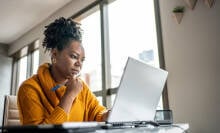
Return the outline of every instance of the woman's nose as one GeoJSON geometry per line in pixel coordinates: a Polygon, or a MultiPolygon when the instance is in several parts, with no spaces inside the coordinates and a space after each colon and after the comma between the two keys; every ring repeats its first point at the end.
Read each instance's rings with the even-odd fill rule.
{"type": "Polygon", "coordinates": [[[76,63],[77,66],[82,66],[82,62],[79,58],[76,63]]]}

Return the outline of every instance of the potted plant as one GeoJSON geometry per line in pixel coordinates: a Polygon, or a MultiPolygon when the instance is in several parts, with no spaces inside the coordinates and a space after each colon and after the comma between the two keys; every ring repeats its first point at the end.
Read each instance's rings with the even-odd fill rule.
{"type": "Polygon", "coordinates": [[[183,7],[185,6],[178,6],[174,8],[173,11],[175,13],[183,13],[185,8],[183,7]]]}
{"type": "Polygon", "coordinates": [[[174,8],[172,12],[173,12],[173,16],[177,23],[180,24],[181,21],[183,16],[185,7],[183,6],[178,6],[174,8]]]}

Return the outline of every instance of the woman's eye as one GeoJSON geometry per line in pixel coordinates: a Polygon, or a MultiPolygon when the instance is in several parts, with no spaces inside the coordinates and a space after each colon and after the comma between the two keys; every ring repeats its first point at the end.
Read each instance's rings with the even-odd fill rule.
{"type": "Polygon", "coordinates": [[[71,58],[76,59],[77,59],[79,58],[75,55],[71,55],[71,58]]]}
{"type": "Polygon", "coordinates": [[[82,62],[86,61],[85,60],[84,57],[81,61],[82,62]]]}

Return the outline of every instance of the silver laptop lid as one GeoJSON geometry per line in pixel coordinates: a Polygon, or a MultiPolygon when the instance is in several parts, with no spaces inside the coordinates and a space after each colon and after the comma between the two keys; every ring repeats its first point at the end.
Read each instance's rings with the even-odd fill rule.
{"type": "Polygon", "coordinates": [[[153,121],[158,103],[168,74],[168,72],[158,68],[153,67],[145,63],[129,57],[126,64],[120,83],[115,101],[111,112],[107,120],[107,123],[121,122],[142,121],[153,121]]]}

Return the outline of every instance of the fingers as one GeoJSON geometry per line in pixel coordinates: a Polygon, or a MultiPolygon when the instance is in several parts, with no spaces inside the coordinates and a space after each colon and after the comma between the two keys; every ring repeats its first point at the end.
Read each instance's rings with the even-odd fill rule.
{"type": "Polygon", "coordinates": [[[78,86],[78,84],[82,84],[79,78],[77,76],[76,78],[72,77],[68,79],[66,86],[70,86],[68,85],[73,86],[78,86]]]}
{"type": "Polygon", "coordinates": [[[102,117],[102,121],[106,121],[109,116],[111,110],[105,110],[107,111],[103,112],[102,117]]]}
{"type": "Polygon", "coordinates": [[[66,84],[67,90],[67,94],[68,92],[77,94],[81,91],[83,87],[83,83],[81,81],[78,77],[71,77],[73,76],[69,77],[67,83],[66,84]]]}

